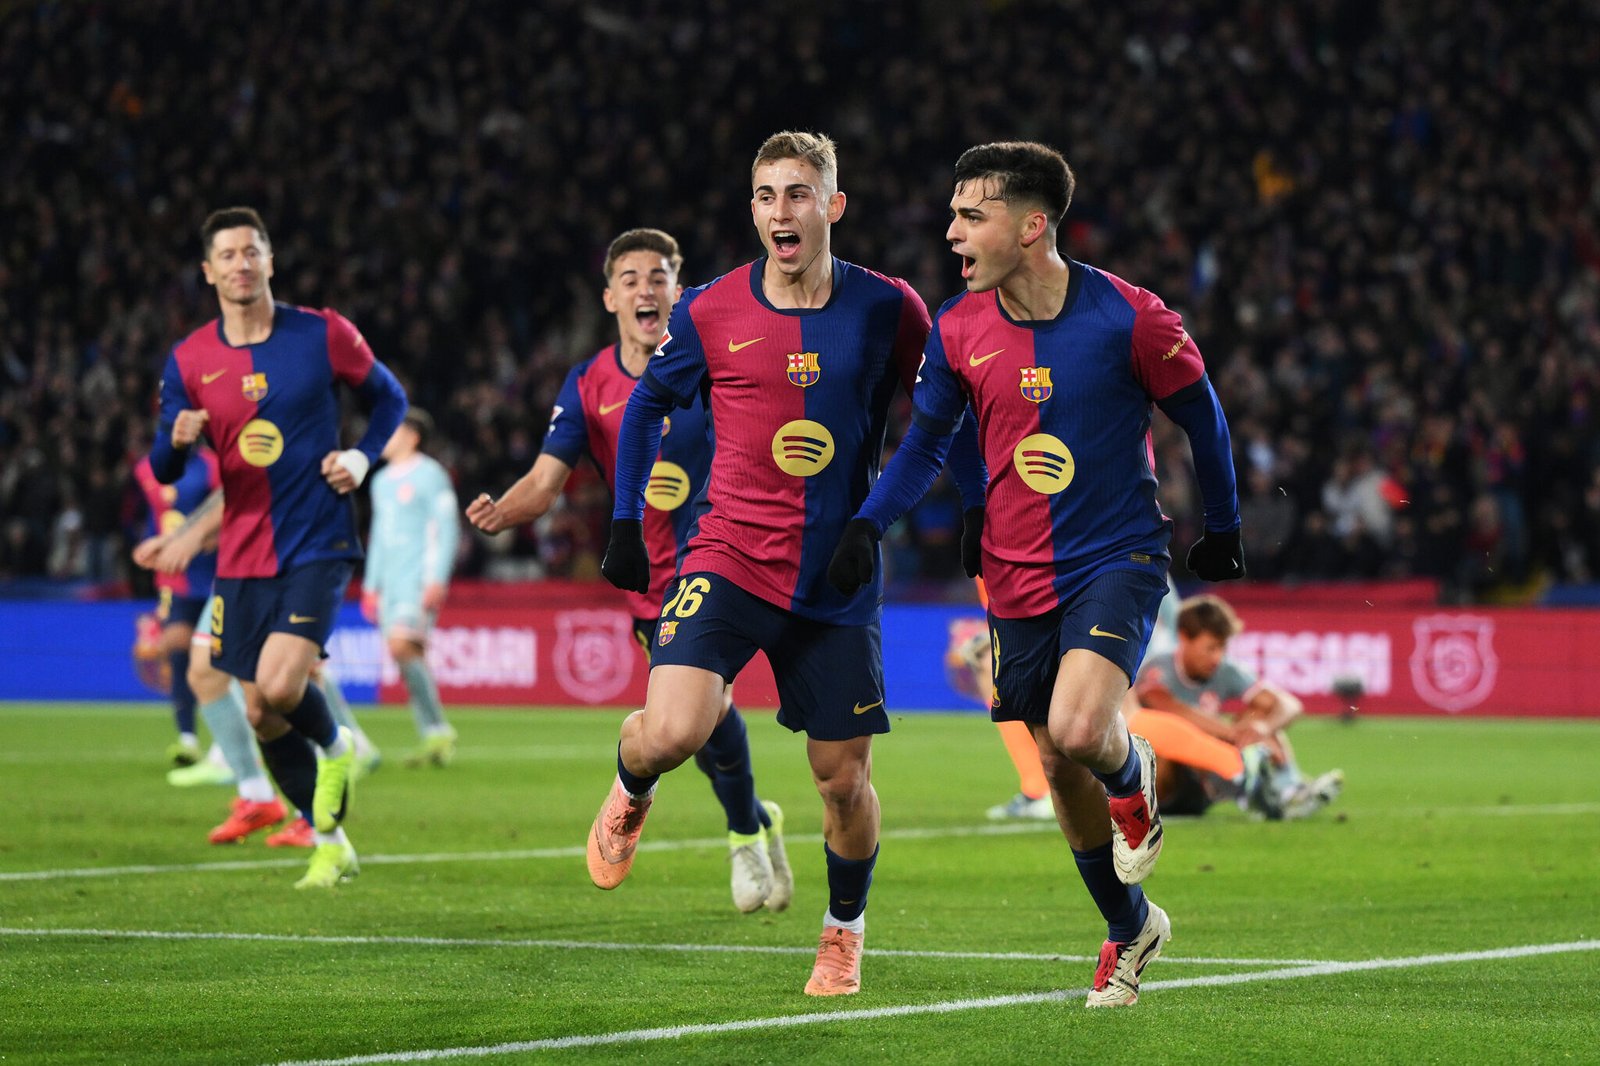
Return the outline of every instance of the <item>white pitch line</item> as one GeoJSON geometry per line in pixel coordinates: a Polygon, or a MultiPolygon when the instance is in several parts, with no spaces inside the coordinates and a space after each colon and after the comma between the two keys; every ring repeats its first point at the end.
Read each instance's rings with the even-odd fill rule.
{"type": "MultiPolygon", "coordinates": [[[[232,941],[376,946],[388,945],[579,950],[760,954],[812,956],[815,947],[703,944],[597,942],[573,940],[500,938],[462,938],[419,936],[307,935],[229,932],[0,927],[0,936],[130,939],[185,941],[232,941]]],[[[1057,963],[1062,962],[1096,962],[1098,956],[1043,953],[876,949],[864,952],[871,957],[923,958],[1057,963]]],[[[1177,964],[1259,966],[1277,967],[1320,965],[1324,960],[1166,957],[1166,961],[1177,964]]]]}
{"type": "MultiPolygon", "coordinates": [[[[857,1010],[846,1010],[726,1022],[575,1035],[483,1046],[432,1049],[353,1056],[335,1059],[295,1060],[277,1066],[362,1066],[379,1063],[405,1063],[570,1048],[628,1044],[685,1037],[930,1014],[936,1014],[1082,999],[1090,990],[1078,989],[857,1010]]],[[[1220,986],[1387,969],[1396,969],[1599,950],[1600,939],[1526,946],[1481,951],[1330,963],[1265,971],[1143,982],[1141,992],[1220,986]]]]}
{"type": "MultiPolygon", "coordinates": [[[[228,872],[299,867],[305,860],[292,858],[177,864],[153,864],[0,872],[0,882],[16,882],[193,872],[228,872]]],[[[364,865],[402,865],[465,862],[512,861],[577,858],[585,853],[580,845],[548,848],[360,856],[364,865]]],[[[966,826],[928,827],[884,831],[885,840],[911,840],[1024,835],[1043,833],[1052,835],[1059,830],[1053,822],[1028,821],[966,826]]],[[[1423,808],[1418,814],[1423,815],[1558,816],[1600,813],[1600,804],[1591,803],[1423,808]]],[[[722,848],[725,844],[725,837],[640,842],[638,852],[663,852],[722,848]]],[[[789,834],[785,839],[791,843],[821,843],[821,834],[789,834]]]]}
{"type": "MultiPolygon", "coordinates": [[[[33,881],[145,874],[233,871],[303,866],[305,859],[263,859],[163,865],[146,864],[111,867],[70,868],[29,871],[0,872],[0,881],[33,881]]],[[[529,849],[386,855],[361,855],[362,865],[401,865],[434,863],[579,858],[585,854],[583,845],[529,849]]],[[[960,827],[928,827],[886,831],[881,835],[887,840],[909,840],[1010,835],[1059,832],[1054,823],[1032,822],[960,827]]],[[[636,849],[642,853],[726,848],[725,837],[641,842],[636,849]]],[[[823,837],[819,834],[785,834],[789,843],[821,844],[823,837]]]]}

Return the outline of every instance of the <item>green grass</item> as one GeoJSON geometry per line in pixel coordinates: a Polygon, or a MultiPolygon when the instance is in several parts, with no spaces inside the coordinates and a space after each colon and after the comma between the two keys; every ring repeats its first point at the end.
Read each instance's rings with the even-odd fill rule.
{"type": "Polygon", "coordinates": [[[610,777],[619,713],[454,711],[463,742],[450,770],[404,771],[397,758],[414,742],[408,715],[389,709],[362,715],[390,762],[360,785],[349,830],[363,857],[363,876],[331,893],[293,891],[307,853],[206,845],[204,832],[224,815],[230,791],[167,787],[160,759],[171,728],[157,707],[0,705],[0,773],[8,814],[0,839],[0,1063],[261,1063],[454,1048],[834,1012],[840,1020],[493,1055],[488,1062],[1163,1062],[1600,1062],[1600,950],[1161,989],[1159,982],[1271,970],[1271,965],[1183,964],[1183,958],[1359,961],[1599,939],[1600,723],[1399,719],[1304,722],[1294,733],[1306,768],[1345,767],[1348,791],[1334,810],[1300,824],[1256,824],[1230,808],[1170,824],[1163,861],[1146,887],[1173,917],[1176,937],[1133,1011],[1086,1012],[1077,998],[856,1019],[858,1011],[1085,988],[1103,932],[1059,834],[958,835],[941,831],[985,826],[983,810],[1015,789],[994,729],[977,717],[903,715],[873,753],[886,835],[874,885],[863,993],[840,1002],[801,995],[826,900],[817,803],[799,740],[761,714],[750,719],[759,791],[785,805],[797,877],[796,906],[783,914],[738,915],[729,902],[722,819],[704,779],[689,766],[664,781],[644,839],[677,848],[642,853],[630,880],[613,894],[589,886],[579,848],[610,777]],[[286,940],[226,940],[20,935],[42,929],[273,934],[286,940]],[[582,942],[575,945],[316,943],[309,936],[582,942]],[[959,959],[873,955],[873,950],[1024,952],[1068,959],[959,959]],[[172,867],[155,872],[17,879],[8,873],[129,866],[172,867]],[[583,947],[592,944],[745,946],[781,950],[729,953],[583,947]],[[276,861],[290,864],[197,870],[197,863],[276,861]]]}

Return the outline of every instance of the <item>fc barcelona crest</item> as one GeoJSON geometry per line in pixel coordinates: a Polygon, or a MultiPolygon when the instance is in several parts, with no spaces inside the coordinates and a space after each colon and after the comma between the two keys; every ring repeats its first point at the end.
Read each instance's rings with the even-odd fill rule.
{"type": "Polygon", "coordinates": [[[804,353],[791,353],[787,355],[787,376],[791,383],[801,387],[807,387],[815,383],[820,378],[819,353],[808,352],[804,353]]]}
{"type": "Polygon", "coordinates": [[[1024,398],[1037,404],[1046,400],[1052,395],[1051,372],[1048,367],[1024,367],[1019,370],[1021,374],[1020,391],[1024,398]]]}
{"type": "Polygon", "coordinates": [[[664,646],[671,642],[675,635],[678,624],[678,620],[668,620],[660,622],[658,640],[659,645],[664,646]]]}
{"type": "Polygon", "coordinates": [[[251,402],[259,402],[268,393],[268,385],[265,373],[253,373],[242,376],[242,392],[245,399],[251,402]]]}

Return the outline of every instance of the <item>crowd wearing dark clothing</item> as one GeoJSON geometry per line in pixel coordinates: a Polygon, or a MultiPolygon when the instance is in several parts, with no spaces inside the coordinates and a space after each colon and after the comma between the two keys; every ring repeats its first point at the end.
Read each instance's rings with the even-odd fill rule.
{"type": "MultiPolygon", "coordinates": [[[[666,228],[684,245],[686,284],[702,283],[758,253],[748,210],[748,163],[766,134],[788,127],[822,130],[836,139],[848,209],[833,233],[836,255],[909,280],[933,309],[961,285],[943,238],[954,158],[972,143],[1025,137],[1057,146],[1075,168],[1079,187],[1060,239],[1065,252],[1155,291],[1186,318],[1231,420],[1248,559],[1253,575],[1275,578],[1434,576],[1456,597],[1515,595],[1543,581],[1600,581],[1600,9],[1574,0],[1535,5],[1215,2],[816,3],[796,18],[725,0],[694,5],[290,0],[262,7],[132,0],[126,3],[9,5],[0,28],[0,576],[118,577],[136,516],[127,471],[150,443],[157,381],[168,347],[218,312],[199,269],[198,225],[213,208],[244,203],[260,209],[272,234],[277,299],[341,310],[439,423],[437,451],[465,498],[504,489],[532,463],[565,370],[610,339],[600,268],[608,239],[633,225],[666,228]]],[[[609,510],[604,486],[586,479],[536,528],[473,545],[467,569],[495,576],[593,573],[609,510]]],[[[899,576],[954,577],[960,508],[943,487],[886,542],[899,576]]],[[[1199,507],[1181,433],[1156,418],[1161,499],[1183,545],[1198,533],[1199,507]]]]}

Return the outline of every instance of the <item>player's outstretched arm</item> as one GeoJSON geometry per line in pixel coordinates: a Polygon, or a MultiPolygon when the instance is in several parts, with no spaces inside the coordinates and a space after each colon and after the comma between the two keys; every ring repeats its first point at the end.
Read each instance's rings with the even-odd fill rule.
{"type": "Polygon", "coordinates": [[[1208,377],[1203,375],[1196,381],[1158,402],[1159,407],[1188,435],[1205,510],[1205,534],[1191,547],[1185,561],[1190,571],[1207,582],[1244,578],[1246,571],[1240,535],[1240,519],[1229,431],[1222,408],[1208,377]]]}
{"type": "Polygon", "coordinates": [[[485,533],[496,534],[510,528],[537,520],[547,512],[563,490],[573,471],[573,466],[545,452],[538,456],[530,470],[497,499],[486,493],[479,494],[466,509],[466,517],[474,527],[485,533]]]}

